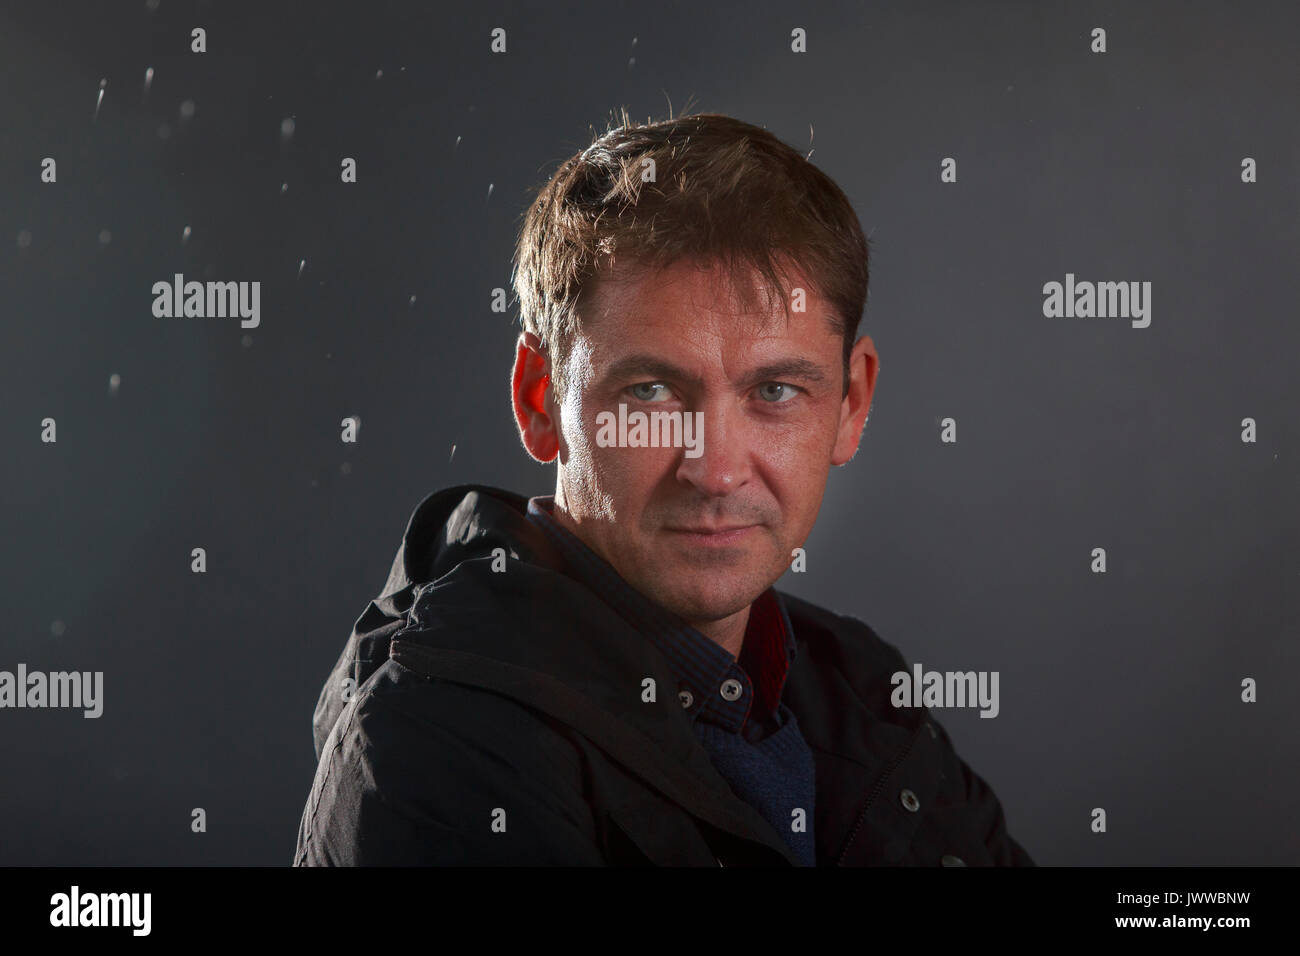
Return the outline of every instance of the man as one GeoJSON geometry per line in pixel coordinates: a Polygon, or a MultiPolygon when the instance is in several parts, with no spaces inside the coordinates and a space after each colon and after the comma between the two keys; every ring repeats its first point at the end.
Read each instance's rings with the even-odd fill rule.
{"type": "Polygon", "coordinates": [[[561,167],[527,213],[516,254],[514,279],[523,321],[511,381],[514,413],[524,447],[536,461],[557,463],[555,495],[529,499],[487,486],[460,486],[429,495],[412,515],[383,593],[363,613],[319,700],[314,725],[319,770],[301,822],[295,864],[794,865],[1033,865],[1009,834],[997,796],[956,754],[948,734],[925,709],[891,705],[891,674],[908,669],[903,656],[866,625],[772,589],[799,555],[817,517],[829,469],[853,459],[867,418],[879,364],[872,340],[856,334],[867,291],[867,243],[846,197],[829,178],[768,132],[724,116],[707,114],[612,130],[561,167]]]}

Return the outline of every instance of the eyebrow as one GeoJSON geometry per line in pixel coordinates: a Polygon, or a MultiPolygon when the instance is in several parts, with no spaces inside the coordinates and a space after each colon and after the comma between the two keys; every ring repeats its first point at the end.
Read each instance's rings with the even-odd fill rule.
{"type": "MultiPolygon", "coordinates": [[[[701,383],[699,377],[657,356],[646,354],[634,354],[619,359],[610,366],[601,377],[602,382],[646,374],[650,378],[672,380],[698,387],[701,383]]],[[[747,381],[769,381],[790,378],[800,379],[816,384],[824,384],[829,378],[823,366],[810,360],[801,358],[791,358],[768,363],[751,370],[742,378],[747,381]]]]}

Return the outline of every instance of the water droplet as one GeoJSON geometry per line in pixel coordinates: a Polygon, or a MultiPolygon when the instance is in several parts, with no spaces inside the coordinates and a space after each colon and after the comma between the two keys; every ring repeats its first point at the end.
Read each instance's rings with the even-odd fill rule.
{"type": "Polygon", "coordinates": [[[454,457],[457,445],[453,444],[451,448],[451,453],[449,457],[449,463],[454,457]]]}
{"type": "Polygon", "coordinates": [[[408,305],[414,306],[416,300],[416,295],[411,295],[409,299],[408,305]]]}
{"type": "Polygon", "coordinates": [[[287,192],[288,185],[287,182],[282,184],[280,192],[283,193],[287,192]]]}
{"type": "Polygon", "coordinates": [[[154,74],[154,69],[150,67],[145,70],[144,89],[145,95],[149,92],[154,74]]]}
{"type": "Polygon", "coordinates": [[[489,200],[493,190],[493,184],[490,183],[487,195],[487,197],[489,200]]]}
{"type": "Polygon", "coordinates": [[[182,241],[183,244],[187,242],[191,235],[191,227],[187,225],[183,228],[182,241]]]}
{"type": "Polygon", "coordinates": [[[106,79],[101,79],[99,86],[94,114],[92,122],[97,121],[97,118],[104,95],[106,84],[106,79]]]}
{"type": "Polygon", "coordinates": [[[109,379],[109,390],[111,395],[116,395],[119,389],[121,380],[119,373],[113,373],[109,379]]]}
{"type": "Polygon", "coordinates": [[[456,139],[455,147],[458,147],[463,137],[458,135],[456,139]]]}
{"type": "Polygon", "coordinates": [[[108,245],[111,241],[112,236],[110,231],[106,229],[103,229],[99,232],[98,239],[101,245],[108,245]]]}
{"type": "Polygon", "coordinates": [[[180,104],[179,112],[182,119],[188,120],[192,118],[195,112],[195,102],[191,99],[187,99],[180,104]]]}
{"type": "Polygon", "coordinates": [[[295,133],[296,124],[293,118],[285,118],[282,122],[280,128],[282,140],[288,141],[295,133]]]}
{"type": "Polygon", "coordinates": [[[300,261],[298,273],[298,277],[300,278],[302,274],[305,267],[305,258],[300,261]]]}
{"type": "Polygon", "coordinates": [[[383,75],[383,71],[384,70],[380,69],[376,71],[376,79],[381,79],[383,75]]]}
{"type": "Polygon", "coordinates": [[[32,234],[26,230],[22,230],[17,235],[17,244],[19,248],[28,248],[32,241],[32,234]]]}
{"type": "Polygon", "coordinates": [[[64,622],[60,619],[57,619],[51,623],[51,633],[55,636],[61,636],[65,633],[66,629],[64,622]]]}

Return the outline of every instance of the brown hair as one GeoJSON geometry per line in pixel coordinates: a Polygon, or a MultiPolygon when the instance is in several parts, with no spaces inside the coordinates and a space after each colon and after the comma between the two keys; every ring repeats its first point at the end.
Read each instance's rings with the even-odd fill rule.
{"type": "MultiPolygon", "coordinates": [[[[786,262],[791,260],[835,310],[831,320],[844,339],[844,389],[848,388],[848,361],[868,293],[868,242],[846,195],[825,173],[768,131],[722,114],[704,113],[640,125],[629,122],[624,109],[621,123],[562,164],[527,209],[516,247],[512,275],[523,328],[536,334],[551,353],[553,381],[562,390],[563,361],[578,325],[578,302],[594,288],[602,265],[613,268],[615,253],[632,270],[664,268],[678,261],[721,262],[732,276],[746,266],[759,270],[770,296],[778,294],[789,317],[786,262]],[[653,169],[654,181],[644,181],[644,171],[653,169]]],[[[749,302],[748,284],[739,282],[740,295],[749,302]]]]}

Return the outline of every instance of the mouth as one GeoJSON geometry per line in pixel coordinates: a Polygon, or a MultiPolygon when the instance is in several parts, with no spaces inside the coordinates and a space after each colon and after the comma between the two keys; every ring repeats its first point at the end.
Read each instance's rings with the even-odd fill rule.
{"type": "Polygon", "coordinates": [[[682,527],[669,527],[665,529],[672,534],[691,543],[705,545],[729,545],[738,542],[755,529],[758,525],[709,526],[682,527]]]}

